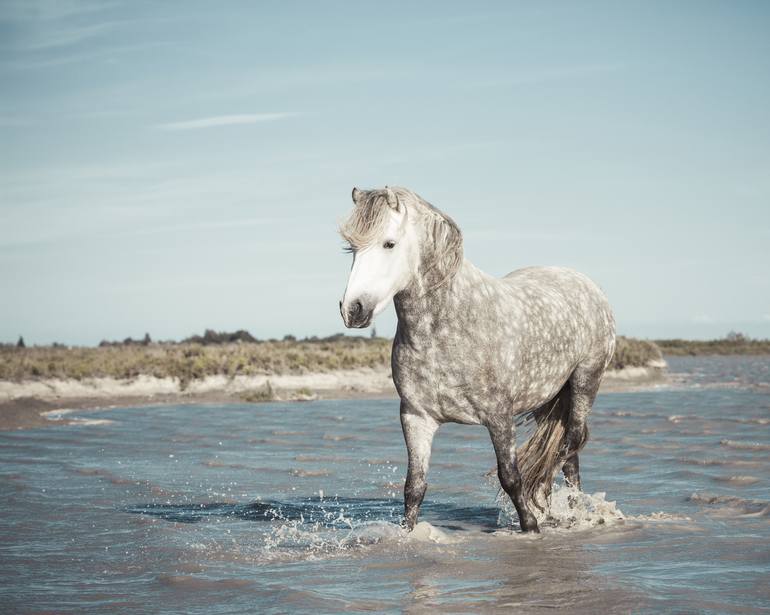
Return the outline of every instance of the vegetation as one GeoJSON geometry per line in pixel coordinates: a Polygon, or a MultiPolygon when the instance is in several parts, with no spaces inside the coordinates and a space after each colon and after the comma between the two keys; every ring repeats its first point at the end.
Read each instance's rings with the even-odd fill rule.
{"type": "Polygon", "coordinates": [[[205,345],[211,345],[231,343],[239,343],[243,342],[250,343],[255,343],[259,341],[246,330],[239,330],[233,333],[221,332],[216,332],[208,328],[202,336],[195,335],[184,340],[183,343],[197,343],[205,345]]]}
{"type": "Polygon", "coordinates": [[[82,347],[31,347],[23,348],[7,345],[0,347],[0,380],[15,381],[56,378],[80,380],[97,377],[112,377],[118,379],[131,379],[141,375],[176,378],[184,385],[192,380],[214,375],[236,376],[249,375],[297,374],[389,365],[391,341],[383,338],[372,339],[339,335],[325,339],[313,338],[297,341],[285,340],[281,341],[209,343],[140,343],[103,344],[96,348],[82,347]]]}
{"type": "MultiPolygon", "coordinates": [[[[130,337],[126,338],[121,342],[115,341],[108,341],[104,340],[100,342],[99,347],[114,346],[127,346],[138,345],[147,346],[152,343],[149,333],[146,333],[142,340],[135,340],[130,337]]],[[[58,345],[56,342],[52,345],[55,347],[58,345]]]]}
{"type": "MultiPolygon", "coordinates": [[[[391,339],[376,337],[355,337],[339,334],[324,338],[313,337],[300,340],[288,335],[282,340],[258,341],[247,332],[219,333],[209,330],[202,336],[194,336],[181,343],[151,341],[149,334],[137,341],[128,338],[122,342],[102,342],[99,347],[67,347],[60,344],[43,347],[25,347],[13,345],[0,345],[0,380],[13,381],[51,379],[83,379],[105,377],[132,379],[141,375],[176,378],[184,386],[193,380],[215,375],[224,375],[230,378],[240,375],[264,375],[297,374],[348,369],[386,367],[390,365],[391,339]]],[[[652,342],[619,337],[615,354],[610,369],[617,369],[628,366],[643,366],[662,357],[659,348],[652,342]]],[[[272,387],[244,394],[252,401],[274,398],[272,387]]]]}
{"type": "Polygon", "coordinates": [[[269,380],[267,380],[263,388],[259,389],[256,389],[242,393],[240,396],[243,401],[250,403],[254,403],[272,401],[276,399],[275,393],[269,380]]]}
{"type": "Polygon", "coordinates": [[[646,366],[652,362],[663,361],[661,350],[655,343],[650,341],[618,336],[614,355],[608,369],[618,370],[627,367],[642,366],[646,366]]]}
{"type": "Polygon", "coordinates": [[[749,355],[770,354],[770,340],[758,340],[752,339],[742,333],[730,332],[725,338],[712,340],[694,340],[672,339],[659,340],[655,342],[661,349],[664,354],[673,355],[734,355],[738,354],[749,355]]]}

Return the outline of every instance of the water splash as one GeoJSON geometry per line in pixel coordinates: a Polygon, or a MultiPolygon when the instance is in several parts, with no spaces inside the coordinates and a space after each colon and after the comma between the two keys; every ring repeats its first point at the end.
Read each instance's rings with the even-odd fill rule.
{"type": "Polygon", "coordinates": [[[415,525],[414,529],[406,535],[409,541],[414,542],[430,542],[438,544],[450,544],[458,541],[456,538],[449,535],[443,531],[426,521],[421,521],[415,525]]]}
{"type": "MultiPolygon", "coordinates": [[[[625,514],[619,509],[614,501],[606,501],[606,492],[598,492],[591,494],[586,493],[559,483],[554,483],[551,495],[544,511],[535,510],[534,513],[541,528],[584,529],[600,526],[622,523],[626,518],[625,514]]],[[[509,497],[500,489],[497,495],[496,501],[500,509],[498,517],[498,524],[502,526],[518,525],[518,516],[509,497]]]]}

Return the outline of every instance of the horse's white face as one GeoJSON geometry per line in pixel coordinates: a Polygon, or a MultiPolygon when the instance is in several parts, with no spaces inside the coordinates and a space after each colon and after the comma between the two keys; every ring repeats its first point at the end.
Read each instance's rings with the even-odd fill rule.
{"type": "Polygon", "coordinates": [[[419,249],[414,225],[409,224],[407,213],[404,204],[398,203],[396,207],[391,207],[388,212],[388,219],[381,235],[365,247],[353,250],[354,259],[346,290],[340,305],[341,315],[347,328],[363,328],[368,327],[374,317],[383,310],[397,293],[406,288],[417,270],[419,259],[419,249]]]}

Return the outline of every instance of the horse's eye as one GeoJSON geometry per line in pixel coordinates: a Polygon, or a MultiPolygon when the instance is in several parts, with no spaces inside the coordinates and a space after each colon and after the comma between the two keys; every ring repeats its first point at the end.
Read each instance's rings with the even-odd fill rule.
{"type": "Polygon", "coordinates": [[[391,249],[395,246],[395,242],[390,240],[385,242],[384,241],[383,248],[387,249],[391,249]]]}

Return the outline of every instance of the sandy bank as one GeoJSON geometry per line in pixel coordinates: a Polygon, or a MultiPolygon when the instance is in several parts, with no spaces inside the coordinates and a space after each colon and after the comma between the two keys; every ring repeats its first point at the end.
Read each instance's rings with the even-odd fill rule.
{"type": "Polygon", "coordinates": [[[617,370],[607,371],[603,379],[600,391],[607,392],[618,392],[639,390],[664,385],[668,383],[667,363],[663,359],[649,361],[647,366],[632,366],[617,370]]]}
{"type": "MultiPolygon", "coordinates": [[[[66,380],[52,379],[18,382],[0,381],[0,431],[48,425],[56,410],[67,409],[85,410],[123,406],[192,403],[242,403],[252,401],[302,401],[318,399],[383,398],[396,398],[396,393],[388,367],[301,374],[226,377],[212,376],[190,382],[184,388],[176,379],[142,376],[129,380],[119,380],[111,378],[71,379],[66,380]]],[[[631,367],[606,373],[602,388],[605,392],[635,390],[666,383],[665,364],[646,367],[631,367]]],[[[66,414],[60,420],[66,424],[66,414]]]]}

